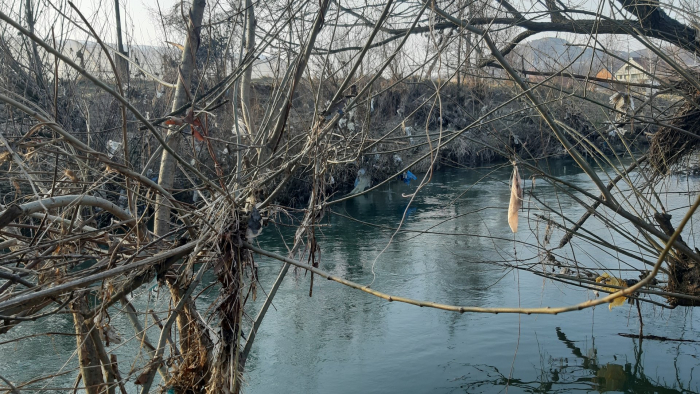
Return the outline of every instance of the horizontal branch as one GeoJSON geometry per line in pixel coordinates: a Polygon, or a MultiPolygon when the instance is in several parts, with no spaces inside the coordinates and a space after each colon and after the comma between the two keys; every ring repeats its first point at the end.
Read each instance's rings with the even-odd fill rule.
{"type": "MultiPolygon", "coordinates": [[[[129,213],[118,206],[107,200],[99,197],[84,195],[66,195],[38,200],[23,204],[18,207],[22,210],[22,215],[29,215],[49,209],[78,205],[89,206],[101,208],[115,216],[122,221],[132,221],[133,219],[129,213]]],[[[11,207],[7,210],[0,213],[0,218],[6,215],[5,213],[17,208],[11,207]]]]}
{"type": "Polygon", "coordinates": [[[21,284],[25,286],[26,287],[30,288],[34,287],[34,284],[23,279],[19,276],[12,274],[6,273],[2,271],[0,271],[0,279],[5,279],[9,281],[21,284]]]}
{"type": "MultiPolygon", "coordinates": [[[[447,21],[424,26],[420,26],[410,29],[390,29],[391,36],[373,44],[372,48],[384,45],[399,38],[408,32],[414,34],[451,29],[466,25],[474,27],[483,26],[507,26],[523,28],[527,30],[514,40],[514,44],[525,38],[538,33],[551,32],[556,32],[580,34],[613,34],[634,35],[635,29],[641,32],[647,37],[660,39],[692,52],[700,54],[700,42],[696,31],[690,27],[684,25],[667,16],[663,18],[658,18],[653,23],[643,22],[635,20],[619,20],[607,18],[595,19],[578,19],[554,22],[541,22],[519,17],[474,18],[463,20],[458,24],[447,21]]],[[[361,47],[345,47],[332,49],[329,53],[336,53],[354,50],[361,50],[361,47]]],[[[569,13],[592,14],[597,18],[601,15],[577,10],[568,10],[569,13]]],[[[513,49],[514,45],[509,45],[504,48],[506,53],[513,49]]],[[[319,54],[324,50],[318,49],[319,54]]]]}
{"type": "Polygon", "coordinates": [[[60,295],[66,292],[79,288],[84,288],[95,282],[113,277],[133,271],[139,268],[155,264],[167,258],[193,249],[200,240],[195,240],[182,246],[165,251],[144,259],[124,266],[120,266],[109,270],[55,286],[51,288],[46,289],[16,297],[6,301],[0,302],[0,311],[13,307],[22,305],[28,302],[41,298],[60,295]]]}
{"type": "MultiPolygon", "coordinates": [[[[576,311],[607,303],[620,296],[625,296],[634,292],[644,284],[642,280],[639,284],[622,290],[602,298],[588,301],[574,305],[563,307],[554,308],[550,307],[534,308],[489,308],[466,306],[459,306],[419,300],[398,296],[394,296],[374,290],[366,286],[334,276],[327,272],[296,260],[291,259],[278,254],[266,251],[244,241],[243,246],[252,251],[272,258],[307,270],[324,278],[367,293],[390,302],[397,302],[404,303],[421,307],[426,307],[461,313],[469,312],[474,313],[491,313],[496,314],[500,313],[519,314],[550,314],[555,315],[561,313],[576,311]]],[[[657,273],[654,271],[649,277],[652,277],[657,273]]]]}

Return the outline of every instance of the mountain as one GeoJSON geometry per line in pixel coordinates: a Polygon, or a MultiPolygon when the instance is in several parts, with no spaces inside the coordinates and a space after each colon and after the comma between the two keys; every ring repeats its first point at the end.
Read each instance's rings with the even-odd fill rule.
{"type": "MultiPolygon", "coordinates": [[[[594,75],[604,67],[612,71],[620,67],[623,62],[598,49],[574,45],[561,38],[551,37],[546,37],[523,43],[518,47],[517,52],[524,64],[526,70],[535,71],[558,71],[566,68],[574,74],[594,75]]],[[[623,59],[627,59],[629,55],[621,51],[612,53],[623,59]]],[[[522,64],[517,65],[522,69],[522,64]]]]}
{"type": "MultiPolygon", "coordinates": [[[[511,56],[514,66],[519,69],[548,72],[559,71],[566,68],[571,73],[594,76],[604,68],[614,74],[624,63],[628,58],[645,59],[647,63],[656,64],[660,63],[657,56],[649,49],[644,49],[632,51],[611,51],[607,54],[602,49],[573,45],[564,39],[555,37],[545,37],[520,44],[511,56]]],[[[700,63],[695,55],[676,49],[664,49],[664,53],[676,61],[688,67],[699,67],[700,63]]]]}

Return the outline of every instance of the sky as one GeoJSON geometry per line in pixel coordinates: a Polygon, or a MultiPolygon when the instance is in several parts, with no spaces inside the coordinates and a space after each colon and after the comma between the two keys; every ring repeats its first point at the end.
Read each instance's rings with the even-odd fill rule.
{"type": "MultiPolygon", "coordinates": [[[[176,36],[178,32],[165,32],[156,17],[159,7],[164,13],[171,9],[179,1],[175,0],[119,0],[121,11],[122,27],[127,40],[132,44],[163,46],[170,36],[176,36]]],[[[114,0],[74,0],[73,2],[91,22],[100,35],[108,42],[113,42],[115,37],[114,26],[114,0]]],[[[595,10],[597,1],[585,0],[579,2],[582,7],[595,10]]],[[[220,0],[209,0],[207,8],[220,7],[220,0]]],[[[522,4],[517,8],[526,9],[532,9],[530,5],[522,4]]],[[[48,16],[44,22],[52,23],[55,18],[48,16]]],[[[544,37],[548,34],[537,34],[533,39],[544,37]]],[[[20,0],[2,0],[2,2],[16,2],[20,0]]],[[[76,30],[72,35],[81,35],[76,30]]],[[[52,0],[59,4],[62,0],[52,0]]],[[[349,1],[342,1],[342,3],[349,3],[349,1]]],[[[72,37],[78,39],[83,37],[72,37]]]]}
{"type": "MultiPolygon", "coordinates": [[[[122,27],[125,40],[134,45],[152,45],[161,46],[166,45],[164,37],[170,34],[163,34],[163,29],[156,17],[159,5],[163,13],[169,10],[179,1],[175,0],[119,0],[122,27]]],[[[71,0],[90,22],[92,26],[104,41],[111,43],[116,41],[114,0],[71,0]]],[[[79,21],[78,17],[68,6],[65,0],[50,0],[50,3],[42,0],[32,0],[38,7],[40,13],[37,17],[37,31],[41,34],[46,34],[52,25],[56,30],[56,36],[60,34],[61,28],[60,23],[66,19],[59,16],[52,6],[65,7],[66,11],[75,21],[79,21]]],[[[15,18],[18,18],[18,11],[25,0],[0,0],[0,9],[7,13],[7,10],[12,10],[15,18]]],[[[85,39],[86,35],[74,27],[66,26],[68,38],[79,40],[85,39]]],[[[208,4],[216,3],[220,0],[210,0],[208,4]]]]}
{"type": "MultiPolygon", "coordinates": [[[[181,41],[183,32],[165,31],[157,18],[159,8],[165,13],[179,2],[175,0],[119,0],[121,12],[122,26],[127,45],[141,45],[166,46],[165,41],[181,41]]],[[[114,8],[114,0],[73,0],[76,5],[90,21],[101,37],[108,43],[114,43],[115,39],[114,8]]],[[[596,10],[601,6],[604,13],[609,13],[608,0],[563,0],[577,2],[571,5],[591,10],[596,10]]],[[[613,42],[617,45],[619,50],[634,50],[641,49],[642,45],[632,39],[622,36],[614,38],[613,42]]],[[[34,1],[41,4],[45,14],[40,19],[43,25],[50,25],[61,18],[56,18],[56,13],[49,9],[43,1],[34,1]]],[[[543,33],[535,35],[527,41],[555,35],[574,43],[581,43],[582,35],[577,38],[570,34],[543,33]]],[[[537,0],[511,0],[519,9],[528,10],[541,9],[537,0]]],[[[68,35],[71,39],[83,40],[87,37],[79,29],[72,28],[68,35]]],[[[25,0],[0,0],[4,9],[6,4],[10,4],[10,8],[15,8],[25,0]]],[[[221,3],[228,0],[208,0],[208,9],[215,7],[221,9],[221,3]]],[[[688,1],[696,3],[700,0],[670,0],[674,4],[679,1],[688,1]]],[[[356,0],[340,0],[346,6],[356,0]]],[[[52,0],[54,4],[60,4],[66,0],[52,0]]],[[[188,5],[190,0],[184,0],[188,5]]]]}
{"type": "MultiPolygon", "coordinates": [[[[163,39],[163,28],[155,19],[159,6],[163,13],[172,8],[177,2],[176,0],[120,0],[122,28],[127,40],[132,44],[161,46],[166,45],[163,39]]],[[[102,37],[113,37],[107,41],[114,42],[115,31],[110,31],[115,29],[114,16],[114,2],[110,0],[75,0],[74,3],[90,20],[109,21],[109,23],[102,23],[94,25],[102,37]]]]}

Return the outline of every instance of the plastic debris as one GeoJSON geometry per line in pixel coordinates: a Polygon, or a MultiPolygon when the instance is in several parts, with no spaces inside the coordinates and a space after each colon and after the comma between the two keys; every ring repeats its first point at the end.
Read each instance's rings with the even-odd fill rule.
{"type": "Polygon", "coordinates": [[[615,121],[618,122],[624,121],[629,114],[629,112],[635,110],[635,106],[633,98],[628,94],[621,92],[615,92],[609,99],[609,103],[612,104],[617,112],[615,114],[615,121]]]}
{"type": "Polygon", "coordinates": [[[118,154],[122,149],[122,143],[117,141],[109,140],[107,143],[107,148],[109,152],[109,157],[111,158],[118,154]]]}
{"type": "Polygon", "coordinates": [[[519,174],[518,168],[514,165],[512,181],[511,182],[511,187],[510,200],[508,212],[508,223],[513,233],[517,233],[518,223],[518,212],[522,205],[523,193],[523,181],[519,174]]]}
{"type": "Polygon", "coordinates": [[[412,180],[416,180],[417,178],[410,170],[406,170],[400,177],[400,178],[405,184],[410,185],[410,183],[412,180]]]}
{"type": "MultiPolygon", "coordinates": [[[[624,280],[610,275],[606,272],[599,276],[596,280],[597,283],[610,285],[617,286],[624,288],[628,287],[628,283],[624,280]]],[[[619,296],[612,300],[609,304],[609,309],[612,310],[612,308],[623,305],[627,298],[624,296],[619,296]]],[[[616,292],[621,290],[617,288],[605,287],[601,286],[601,289],[611,292],[616,292]]]]}
{"type": "Polygon", "coordinates": [[[118,344],[122,343],[122,339],[115,329],[109,324],[103,321],[103,320],[98,314],[93,320],[101,338],[105,343],[108,347],[111,344],[118,344]]]}
{"type": "Polygon", "coordinates": [[[608,125],[607,132],[608,136],[611,137],[618,137],[618,138],[623,136],[627,133],[627,129],[626,129],[622,127],[617,127],[615,123],[613,122],[605,122],[603,123],[608,125]]]}
{"type": "Polygon", "coordinates": [[[574,275],[574,271],[567,267],[562,267],[559,273],[561,275],[567,275],[571,276],[574,275]]]}
{"type": "Polygon", "coordinates": [[[364,168],[363,168],[358,171],[358,175],[356,179],[354,184],[354,188],[349,194],[351,195],[360,193],[370,186],[371,182],[371,178],[364,168]]]}
{"type": "Polygon", "coordinates": [[[413,134],[414,130],[413,127],[409,126],[405,126],[405,123],[402,122],[402,127],[405,135],[409,137],[409,143],[411,146],[414,145],[414,141],[413,134]]]}
{"type": "Polygon", "coordinates": [[[246,238],[250,241],[257,237],[261,232],[263,221],[262,217],[257,208],[257,207],[253,206],[251,210],[248,222],[248,227],[246,233],[246,238]]]}

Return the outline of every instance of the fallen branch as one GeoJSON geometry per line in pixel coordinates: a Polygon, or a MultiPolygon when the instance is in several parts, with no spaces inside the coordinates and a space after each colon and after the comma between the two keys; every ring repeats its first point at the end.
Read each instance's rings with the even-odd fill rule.
{"type": "Polygon", "coordinates": [[[92,275],[36,292],[19,296],[9,300],[0,303],[0,311],[11,307],[18,306],[30,301],[46,297],[59,295],[78,288],[85,287],[97,281],[110,278],[118,275],[133,271],[138,268],[148,266],[159,262],[164,259],[181,253],[193,249],[199,241],[194,241],[184,245],[152,256],[125,266],[121,266],[96,274],[92,275]]]}

